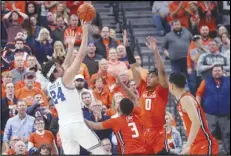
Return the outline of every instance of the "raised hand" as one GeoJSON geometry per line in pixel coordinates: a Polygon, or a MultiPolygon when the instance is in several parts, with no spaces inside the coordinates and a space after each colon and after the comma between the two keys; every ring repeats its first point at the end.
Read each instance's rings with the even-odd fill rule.
{"type": "Polygon", "coordinates": [[[145,43],[148,48],[153,50],[154,51],[158,50],[157,49],[156,39],[152,36],[149,36],[145,39],[147,39],[147,42],[145,43]]]}
{"type": "Polygon", "coordinates": [[[116,80],[116,84],[120,86],[124,84],[123,83],[120,78],[119,75],[118,75],[114,73],[113,72],[113,76],[114,76],[116,80]]]}
{"type": "Polygon", "coordinates": [[[77,34],[73,31],[69,31],[68,33],[67,31],[67,37],[66,35],[65,43],[69,45],[74,45],[75,43],[76,38],[77,34]]]}
{"type": "Polygon", "coordinates": [[[92,21],[86,22],[88,21],[80,20],[83,31],[88,32],[88,29],[90,28],[88,28],[92,21]]]}
{"type": "Polygon", "coordinates": [[[124,30],[122,34],[123,36],[123,42],[125,47],[129,46],[128,45],[128,35],[127,30],[124,30]]]}

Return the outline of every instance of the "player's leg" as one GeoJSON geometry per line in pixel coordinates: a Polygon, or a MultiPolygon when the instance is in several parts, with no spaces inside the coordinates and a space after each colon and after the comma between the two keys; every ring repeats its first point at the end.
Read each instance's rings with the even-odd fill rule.
{"type": "Polygon", "coordinates": [[[217,141],[212,139],[211,143],[210,144],[207,140],[205,141],[201,141],[198,143],[193,145],[190,149],[190,155],[214,155],[216,154],[217,156],[218,152],[218,146],[217,141]]]}
{"type": "Polygon", "coordinates": [[[77,136],[75,136],[75,132],[71,129],[73,128],[69,126],[64,126],[66,127],[60,127],[59,132],[62,144],[63,150],[65,155],[73,155],[80,154],[80,148],[78,142],[73,139],[77,136]]]}
{"type": "Polygon", "coordinates": [[[94,132],[90,129],[89,129],[85,123],[79,123],[79,129],[78,127],[79,132],[81,129],[81,131],[78,135],[78,136],[77,140],[80,145],[87,150],[93,154],[106,154],[105,150],[101,147],[101,142],[100,140],[94,132]]]}

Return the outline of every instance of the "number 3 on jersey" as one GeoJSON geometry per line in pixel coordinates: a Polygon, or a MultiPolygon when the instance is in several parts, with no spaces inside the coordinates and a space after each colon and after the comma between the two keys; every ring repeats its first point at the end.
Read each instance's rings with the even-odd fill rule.
{"type": "Polygon", "coordinates": [[[66,99],[62,91],[61,87],[58,87],[58,91],[57,94],[54,90],[50,91],[50,94],[53,100],[54,104],[57,104],[66,100],[66,99]]]}
{"type": "Polygon", "coordinates": [[[145,102],[145,110],[151,110],[151,103],[152,105],[151,101],[152,103],[151,99],[146,99],[145,102]]]}
{"type": "Polygon", "coordinates": [[[139,137],[139,133],[137,129],[136,125],[133,121],[132,123],[128,123],[128,126],[132,128],[130,129],[136,133],[133,135],[132,134],[132,138],[136,138],[139,137]]]}

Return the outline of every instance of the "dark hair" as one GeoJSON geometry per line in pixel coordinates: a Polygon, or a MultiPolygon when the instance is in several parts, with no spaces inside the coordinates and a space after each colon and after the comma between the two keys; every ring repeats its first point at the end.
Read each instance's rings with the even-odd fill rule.
{"type": "Polygon", "coordinates": [[[43,121],[45,125],[45,122],[43,118],[41,117],[37,117],[36,119],[35,117],[34,124],[37,122],[42,121],[43,121]]]}
{"type": "Polygon", "coordinates": [[[172,21],[172,25],[174,23],[180,22],[181,23],[179,19],[175,19],[172,21]]]}
{"type": "Polygon", "coordinates": [[[50,145],[48,144],[41,144],[38,149],[39,149],[39,151],[40,153],[43,148],[49,149],[48,150],[50,153],[51,156],[51,151],[52,149],[50,145]]]}
{"type": "Polygon", "coordinates": [[[86,91],[83,91],[81,94],[81,100],[84,94],[85,95],[90,95],[91,99],[92,98],[90,92],[86,91]]]}
{"type": "Polygon", "coordinates": [[[17,53],[23,52],[24,54],[24,50],[22,49],[16,49],[15,51],[15,55],[17,53]]]}
{"type": "Polygon", "coordinates": [[[49,61],[42,65],[42,72],[43,76],[47,78],[47,80],[48,78],[50,82],[54,82],[56,79],[54,75],[55,74],[51,74],[51,76],[49,77],[47,77],[47,74],[52,66],[56,63],[54,62],[56,61],[53,60],[49,61]]]}
{"type": "MultiPolygon", "coordinates": [[[[28,1],[30,2],[26,2],[25,13],[29,16],[37,14],[38,10],[37,12],[37,6],[35,2],[34,2],[28,1]],[[30,14],[32,13],[29,13],[28,7],[31,3],[34,7],[35,8],[34,13],[30,14]]],[[[36,18],[37,20],[37,17],[36,18]]]]}
{"type": "Polygon", "coordinates": [[[64,21],[64,17],[61,15],[57,15],[56,17],[56,21],[58,18],[62,18],[64,21]]]}
{"type": "Polygon", "coordinates": [[[148,71],[150,72],[147,74],[153,74],[154,73],[157,77],[158,75],[158,69],[156,67],[154,68],[148,71]]]}
{"type": "Polygon", "coordinates": [[[123,114],[128,116],[129,115],[132,113],[134,106],[133,102],[129,99],[127,98],[123,98],[120,102],[120,109],[123,114]]]}
{"type": "Polygon", "coordinates": [[[223,67],[224,66],[220,65],[217,64],[213,66],[212,70],[213,72],[214,68],[220,67],[222,70],[223,72],[223,67]]]}
{"type": "Polygon", "coordinates": [[[184,74],[179,72],[173,72],[175,73],[171,73],[169,78],[169,82],[174,84],[179,88],[185,88],[186,82],[186,78],[184,74]]]}
{"type": "Polygon", "coordinates": [[[12,11],[9,17],[9,21],[12,22],[12,14],[14,13],[18,14],[18,18],[20,16],[18,12],[16,11],[12,11]]]}
{"type": "Polygon", "coordinates": [[[220,37],[220,38],[222,42],[222,37],[224,34],[227,35],[227,36],[230,40],[230,36],[228,32],[225,32],[221,34],[220,37]]]}

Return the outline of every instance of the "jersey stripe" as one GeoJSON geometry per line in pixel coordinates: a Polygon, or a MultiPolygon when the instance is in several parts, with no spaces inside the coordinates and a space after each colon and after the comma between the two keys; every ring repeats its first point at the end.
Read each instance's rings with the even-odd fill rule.
{"type": "Polygon", "coordinates": [[[121,147],[121,153],[124,154],[125,150],[125,144],[122,137],[120,130],[116,135],[118,140],[119,140],[121,147]]]}
{"type": "Polygon", "coordinates": [[[201,123],[202,132],[203,131],[208,141],[209,146],[208,147],[208,155],[211,155],[212,153],[212,140],[211,140],[209,135],[206,131],[204,127],[204,122],[203,122],[201,114],[200,109],[196,110],[198,111],[198,115],[201,123]]]}

